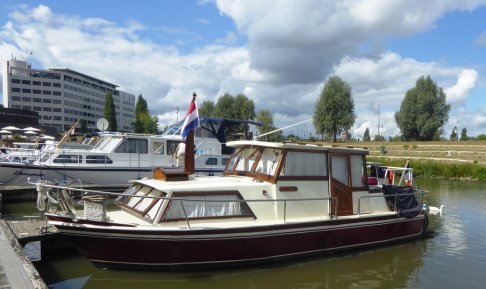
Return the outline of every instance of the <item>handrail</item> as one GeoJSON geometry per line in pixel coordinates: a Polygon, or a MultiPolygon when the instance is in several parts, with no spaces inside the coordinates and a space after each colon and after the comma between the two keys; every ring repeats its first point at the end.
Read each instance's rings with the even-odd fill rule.
{"type": "MultiPolygon", "coordinates": [[[[359,196],[358,199],[358,206],[357,211],[358,217],[361,213],[361,201],[362,199],[373,198],[385,198],[384,194],[379,194],[377,195],[373,195],[359,196]]],[[[410,195],[420,195],[420,203],[423,204],[423,199],[424,195],[428,193],[427,191],[417,190],[419,189],[414,189],[414,192],[410,195]]],[[[394,197],[394,212],[396,212],[397,198],[399,196],[403,196],[403,194],[391,194],[385,196],[388,197],[394,197]]]]}
{"type": "MultiPolygon", "coordinates": [[[[101,191],[88,189],[69,187],[51,184],[49,183],[39,182],[37,185],[37,190],[42,191],[50,188],[58,190],[67,190],[69,194],[67,195],[73,195],[72,192],[76,192],[92,194],[96,194],[110,196],[124,196],[138,198],[160,199],[163,200],[180,201],[184,214],[184,218],[189,229],[191,228],[189,218],[185,209],[183,201],[191,202],[216,202],[214,203],[223,202],[228,202],[228,200],[217,199],[213,200],[206,200],[185,198],[169,197],[164,197],[143,195],[125,194],[126,191],[122,193],[101,191]]],[[[330,206],[332,201],[334,201],[337,209],[338,197],[320,197],[322,198],[317,198],[275,199],[249,199],[241,200],[235,199],[230,201],[233,202],[243,203],[266,202],[284,202],[284,210],[283,219],[285,223],[287,219],[287,202],[310,201],[329,201],[330,206]]],[[[330,209],[329,214],[331,218],[337,218],[337,212],[333,217],[330,209]]],[[[64,199],[67,196],[64,194],[59,194],[59,197],[64,199]]],[[[71,217],[72,217],[71,213],[67,212],[71,217]]]]}

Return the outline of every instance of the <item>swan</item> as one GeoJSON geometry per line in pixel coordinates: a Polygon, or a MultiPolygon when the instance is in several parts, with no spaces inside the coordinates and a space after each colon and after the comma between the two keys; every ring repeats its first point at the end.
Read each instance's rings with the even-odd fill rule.
{"type": "Polygon", "coordinates": [[[438,214],[442,215],[442,213],[444,205],[441,205],[440,208],[435,207],[431,206],[429,206],[429,213],[432,214],[438,214]]]}

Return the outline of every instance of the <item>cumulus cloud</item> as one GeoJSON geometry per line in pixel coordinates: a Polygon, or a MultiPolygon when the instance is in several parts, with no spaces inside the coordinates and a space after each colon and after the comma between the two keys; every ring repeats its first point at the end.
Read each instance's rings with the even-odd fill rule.
{"type": "Polygon", "coordinates": [[[475,39],[473,43],[478,46],[485,46],[486,44],[486,32],[481,33],[476,39],[475,39]]]}
{"type": "Polygon", "coordinates": [[[473,69],[465,69],[460,72],[457,78],[457,83],[453,86],[446,89],[445,92],[447,96],[447,99],[450,104],[456,104],[460,105],[464,104],[464,103],[467,98],[469,94],[475,87],[479,77],[477,71],[473,69]]]}

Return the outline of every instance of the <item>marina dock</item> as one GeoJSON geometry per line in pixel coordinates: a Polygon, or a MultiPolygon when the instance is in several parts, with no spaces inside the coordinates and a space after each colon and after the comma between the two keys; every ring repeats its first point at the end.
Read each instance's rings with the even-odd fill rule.
{"type": "Polygon", "coordinates": [[[32,216],[20,221],[7,221],[0,218],[0,289],[15,289],[19,288],[26,289],[49,289],[30,260],[24,253],[22,245],[32,241],[36,241],[54,237],[57,233],[52,227],[42,231],[40,229],[44,222],[37,217],[32,216]]]}

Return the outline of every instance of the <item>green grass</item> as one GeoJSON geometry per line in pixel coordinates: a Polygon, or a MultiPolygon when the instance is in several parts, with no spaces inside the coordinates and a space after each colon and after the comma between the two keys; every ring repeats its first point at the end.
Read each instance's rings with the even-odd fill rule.
{"type": "MultiPolygon", "coordinates": [[[[476,163],[452,163],[429,160],[410,160],[410,166],[413,170],[416,176],[435,177],[451,178],[458,179],[466,179],[486,181],[486,166],[476,163]]],[[[398,159],[378,158],[368,157],[368,161],[372,161],[381,163],[385,165],[396,166],[404,166],[406,159],[398,159]]]]}

